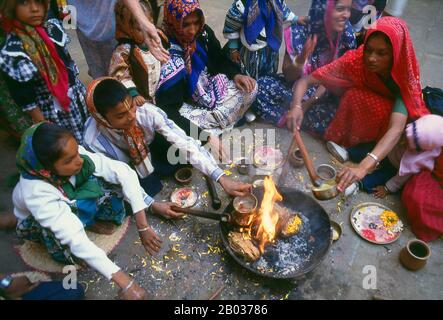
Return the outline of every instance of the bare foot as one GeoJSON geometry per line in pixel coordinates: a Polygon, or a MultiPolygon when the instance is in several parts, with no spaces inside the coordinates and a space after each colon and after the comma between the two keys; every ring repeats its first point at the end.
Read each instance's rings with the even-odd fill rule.
{"type": "Polygon", "coordinates": [[[17,218],[11,213],[7,213],[3,214],[0,214],[0,230],[6,230],[15,228],[17,224],[17,218]]]}
{"type": "Polygon", "coordinates": [[[222,162],[224,164],[230,164],[232,161],[229,159],[228,154],[225,149],[220,138],[214,135],[210,135],[209,139],[208,137],[208,142],[211,150],[210,150],[215,159],[222,162]]]}
{"type": "Polygon", "coordinates": [[[114,233],[116,231],[117,227],[114,223],[107,221],[98,221],[92,225],[87,227],[86,229],[89,231],[99,234],[110,235],[114,233]]]}

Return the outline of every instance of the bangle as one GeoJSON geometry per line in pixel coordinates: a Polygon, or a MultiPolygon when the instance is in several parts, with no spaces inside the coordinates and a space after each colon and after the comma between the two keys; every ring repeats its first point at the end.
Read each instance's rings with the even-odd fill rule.
{"type": "Polygon", "coordinates": [[[301,105],[297,104],[293,106],[293,108],[297,108],[303,111],[303,109],[301,105]]]}
{"type": "Polygon", "coordinates": [[[126,293],[129,289],[134,283],[135,279],[133,277],[132,279],[126,287],[122,290],[122,294],[126,293]]]}
{"type": "Polygon", "coordinates": [[[380,163],[379,158],[377,156],[370,152],[370,153],[367,154],[367,156],[371,157],[376,163],[376,167],[378,167],[380,163]]]}
{"type": "Polygon", "coordinates": [[[384,186],[383,187],[387,194],[391,193],[390,192],[390,191],[387,187],[386,185],[384,186]]]}
{"type": "Polygon", "coordinates": [[[148,225],[147,227],[140,229],[138,229],[138,231],[139,233],[144,232],[148,230],[149,230],[150,227],[148,225]]]}

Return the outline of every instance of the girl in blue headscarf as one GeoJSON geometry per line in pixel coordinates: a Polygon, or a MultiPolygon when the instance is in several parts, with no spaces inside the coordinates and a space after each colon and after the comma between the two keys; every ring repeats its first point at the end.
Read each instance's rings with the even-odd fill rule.
{"type": "Polygon", "coordinates": [[[305,24],[307,17],[298,17],[288,8],[284,0],[235,0],[227,13],[223,32],[225,37],[228,41],[229,55],[231,60],[241,66],[242,72],[256,79],[261,76],[276,74],[279,63],[279,51],[282,41],[284,28],[296,23],[305,24]]]}
{"type": "MultiPolygon", "coordinates": [[[[320,67],[326,65],[344,54],[347,50],[356,48],[355,36],[349,21],[352,0],[313,0],[309,13],[309,23],[305,26],[293,25],[285,30],[284,34],[286,45],[286,52],[283,64],[283,75],[262,77],[258,81],[258,90],[257,99],[253,106],[254,111],[266,121],[284,128],[286,121],[286,117],[292,97],[292,87],[297,80],[304,75],[308,75],[320,67]]],[[[305,114],[302,128],[315,135],[322,136],[334,114],[338,105],[338,99],[321,87],[311,87],[304,98],[303,108],[313,105],[305,114]]]]}

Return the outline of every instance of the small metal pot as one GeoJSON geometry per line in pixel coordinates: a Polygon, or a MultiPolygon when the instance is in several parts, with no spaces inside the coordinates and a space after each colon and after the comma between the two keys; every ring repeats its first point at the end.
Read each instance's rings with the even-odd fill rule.
{"type": "Polygon", "coordinates": [[[312,191],[315,197],[319,200],[329,200],[335,198],[339,193],[337,188],[336,177],[336,170],[331,166],[327,164],[323,164],[317,167],[317,175],[322,179],[322,183],[320,187],[312,187],[312,191]]]}
{"type": "Polygon", "coordinates": [[[250,227],[252,220],[251,216],[255,214],[258,206],[258,201],[256,197],[252,194],[242,197],[238,197],[234,198],[233,202],[233,206],[235,210],[233,213],[233,218],[236,225],[243,227],[250,227]]]}
{"type": "Polygon", "coordinates": [[[250,164],[247,163],[247,159],[245,158],[241,158],[236,164],[237,169],[239,173],[239,174],[244,175],[249,175],[250,168],[250,164]]]}

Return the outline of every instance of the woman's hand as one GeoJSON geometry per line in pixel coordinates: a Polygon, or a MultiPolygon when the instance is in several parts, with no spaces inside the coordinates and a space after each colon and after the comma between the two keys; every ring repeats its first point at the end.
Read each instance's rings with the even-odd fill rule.
{"type": "Polygon", "coordinates": [[[219,180],[219,182],[225,191],[230,195],[235,197],[238,196],[245,196],[251,193],[252,191],[252,185],[250,184],[240,182],[232,180],[225,176],[222,176],[219,180]]]}
{"type": "Polygon", "coordinates": [[[353,183],[362,180],[367,174],[368,173],[366,169],[358,167],[355,168],[345,167],[339,172],[338,176],[338,183],[337,188],[340,192],[344,192],[346,188],[352,184],[353,183]]]}
{"type": "Polygon", "coordinates": [[[137,107],[139,107],[146,103],[146,99],[143,96],[139,95],[133,98],[133,104],[137,107]]]}
{"type": "Polygon", "coordinates": [[[166,63],[170,57],[168,51],[164,49],[157,31],[156,27],[146,19],[146,21],[141,27],[142,32],[144,36],[145,43],[148,47],[153,56],[162,63],[166,63]]]}
{"type": "Polygon", "coordinates": [[[298,106],[294,106],[296,107],[291,107],[291,109],[288,113],[286,122],[287,124],[288,129],[292,132],[296,130],[300,130],[303,119],[304,114],[302,108],[298,106]]]}
{"type": "Polygon", "coordinates": [[[238,49],[230,49],[230,59],[234,62],[238,64],[240,63],[241,59],[240,53],[238,49]]]}
{"type": "Polygon", "coordinates": [[[251,77],[239,74],[234,77],[234,82],[236,86],[241,92],[246,93],[251,93],[254,89],[256,85],[256,81],[252,78],[251,77]]]}
{"type": "Polygon", "coordinates": [[[162,63],[166,63],[169,59],[169,55],[168,51],[163,48],[160,37],[155,26],[146,16],[142,9],[140,4],[138,0],[125,0],[124,2],[131,12],[139,24],[141,30],[143,34],[145,43],[148,47],[153,56],[162,63]]]}
{"type": "Polygon", "coordinates": [[[139,233],[140,239],[143,245],[147,252],[151,255],[158,253],[161,248],[162,241],[158,235],[156,233],[151,227],[148,227],[148,229],[139,233]]]}
{"type": "Polygon", "coordinates": [[[152,211],[156,214],[160,215],[167,219],[175,218],[179,218],[183,216],[185,214],[174,211],[171,207],[173,206],[177,206],[177,204],[170,202],[154,202],[152,205],[152,211]]]}
{"type": "Polygon", "coordinates": [[[385,198],[389,193],[388,189],[384,186],[378,186],[373,189],[374,193],[374,197],[377,198],[385,198]]]}

